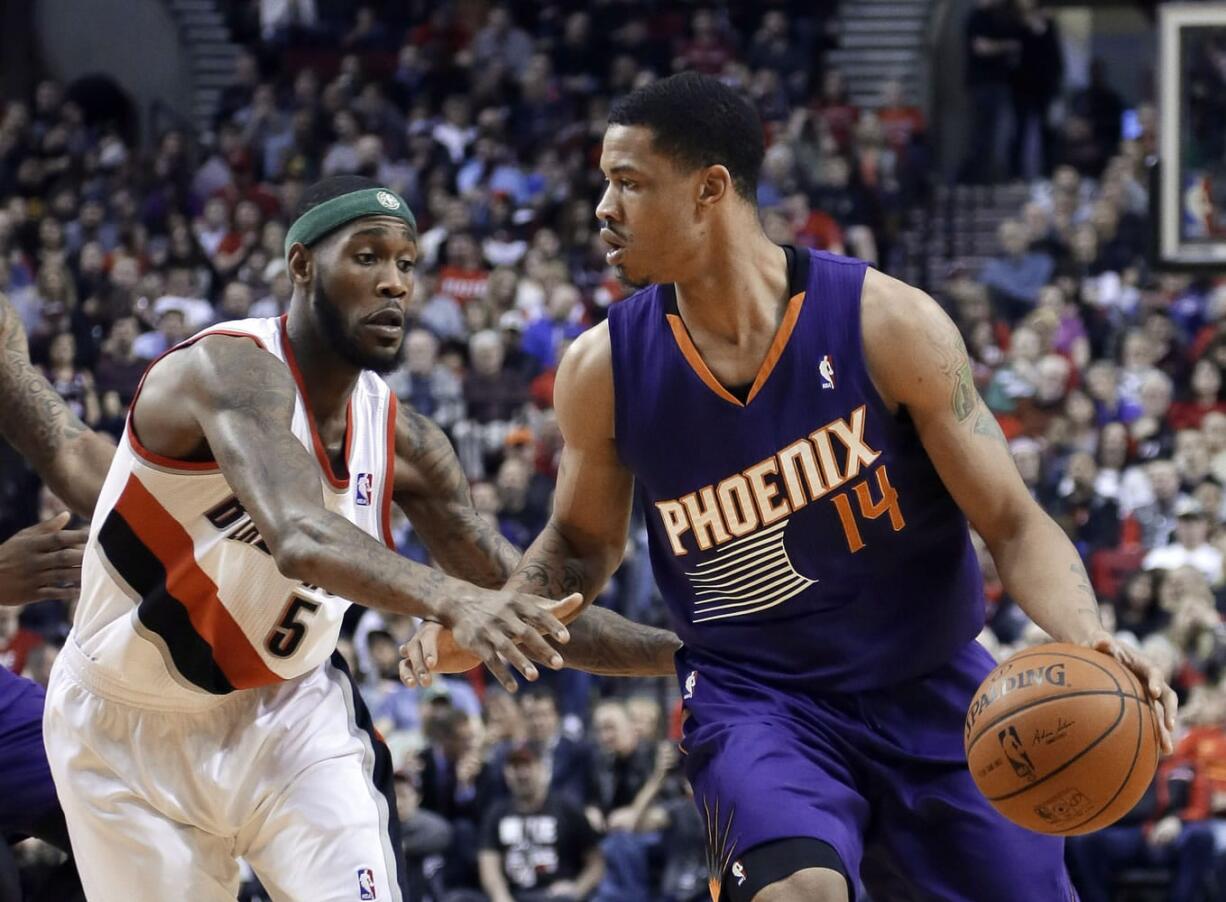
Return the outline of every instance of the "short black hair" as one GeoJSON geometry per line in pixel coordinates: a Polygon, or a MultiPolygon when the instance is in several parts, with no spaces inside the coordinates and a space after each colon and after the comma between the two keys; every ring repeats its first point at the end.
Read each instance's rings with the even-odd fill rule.
{"type": "Polygon", "coordinates": [[[360,190],[383,187],[378,181],[363,176],[351,175],[337,175],[324,178],[307,187],[304,191],[294,216],[295,220],[313,208],[335,198],[360,190]]]}
{"type": "Polygon", "coordinates": [[[738,194],[755,205],[757,185],[765,153],[762,123],[754,107],[739,93],[716,78],[693,72],[683,72],[651,83],[616,100],[609,109],[609,125],[643,126],[651,130],[655,149],[689,170],[722,163],[728,170],[738,194]]]}

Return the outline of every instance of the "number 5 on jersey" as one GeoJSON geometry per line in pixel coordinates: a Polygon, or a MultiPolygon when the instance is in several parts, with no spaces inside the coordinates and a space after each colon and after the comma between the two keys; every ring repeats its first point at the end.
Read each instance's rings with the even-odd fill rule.
{"type": "Polygon", "coordinates": [[[307,628],[304,619],[315,612],[320,606],[319,602],[312,601],[292,595],[281,619],[266,638],[265,645],[270,654],[282,658],[287,658],[293,655],[300,645],[306,633],[307,628]]]}
{"type": "Polygon", "coordinates": [[[885,465],[876,469],[876,480],[881,496],[877,502],[871,499],[867,478],[857,483],[851,491],[840,493],[832,498],[840,518],[850,551],[854,554],[865,547],[849,497],[854,490],[862,518],[872,521],[887,513],[894,531],[901,531],[906,524],[898,502],[897,492],[890,483],[885,465]]]}

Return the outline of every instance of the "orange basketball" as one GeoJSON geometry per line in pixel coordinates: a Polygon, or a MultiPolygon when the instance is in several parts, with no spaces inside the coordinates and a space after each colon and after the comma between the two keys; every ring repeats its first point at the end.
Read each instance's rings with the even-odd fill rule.
{"type": "Polygon", "coordinates": [[[1134,806],[1155,776],[1160,744],[1159,728],[1150,703],[1137,677],[1113,658],[1082,646],[1051,642],[1018,653],[997,666],[978,689],[965,720],[965,749],[973,780],[991,804],[1008,819],[1031,830],[1051,835],[1078,835],[1098,830],[1118,820],[1134,806]]]}

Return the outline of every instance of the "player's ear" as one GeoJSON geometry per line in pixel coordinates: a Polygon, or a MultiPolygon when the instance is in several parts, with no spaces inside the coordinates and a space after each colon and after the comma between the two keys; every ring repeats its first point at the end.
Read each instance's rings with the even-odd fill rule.
{"type": "Polygon", "coordinates": [[[716,164],[705,168],[702,172],[702,176],[699,185],[698,204],[706,206],[711,206],[723,199],[732,188],[731,176],[726,167],[720,164],[716,164]]]}
{"type": "Polygon", "coordinates": [[[304,285],[309,282],[314,273],[314,256],[308,248],[301,243],[296,243],[291,247],[288,257],[288,273],[293,283],[304,285]]]}

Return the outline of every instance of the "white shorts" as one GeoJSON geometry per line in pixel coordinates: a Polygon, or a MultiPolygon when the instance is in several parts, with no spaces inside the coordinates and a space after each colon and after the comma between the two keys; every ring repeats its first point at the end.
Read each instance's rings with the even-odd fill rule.
{"type": "MultiPolygon", "coordinates": [[[[369,720],[347,672],[330,662],[302,678],[269,688],[233,692],[202,711],[168,710],[147,697],[136,701],[91,664],[71,637],[53,667],[43,720],[45,745],[87,898],[93,902],[234,902],[239,884],[238,857],[246,859],[274,900],[321,902],[403,901],[399,878],[394,800],[375,787],[376,743],[369,731],[369,720]]],[[[379,775],[391,792],[386,748],[380,748],[379,775]]]]}

